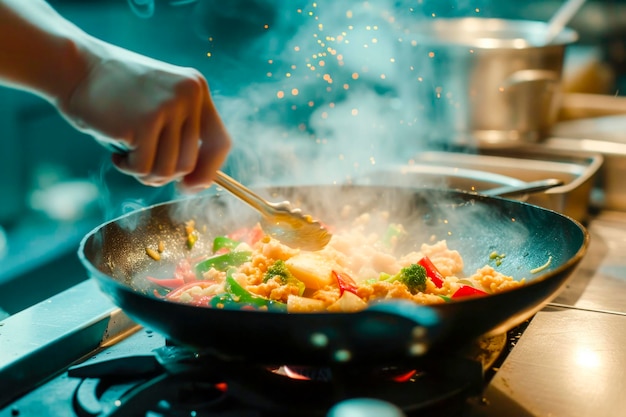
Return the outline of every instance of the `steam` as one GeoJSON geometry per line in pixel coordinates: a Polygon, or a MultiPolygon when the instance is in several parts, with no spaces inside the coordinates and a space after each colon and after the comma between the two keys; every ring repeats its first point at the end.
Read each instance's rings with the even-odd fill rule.
{"type": "MultiPolygon", "coordinates": [[[[433,84],[426,48],[418,54],[410,43],[411,28],[435,17],[485,16],[489,9],[490,0],[424,1],[394,0],[361,1],[333,0],[308,1],[304,0],[232,0],[224,3],[198,2],[193,9],[192,22],[198,35],[207,41],[206,74],[219,110],[234,140],[234,147],[224,168],[244,184],[259,186],[279,184],[339,184],[353,182],[389,165],[411,163],[415,155],[430,148],[429,138],[438,127],[432,124],[432,104],[445,86],[433,84]]],[[[107,213],[107,219],[120,214],[119,207],[146,207],[159,199],[131,198],[116,207],[116,213],[107,213]]]]}
{"type": "Polygon", "coordinates": [[[429,84],[428,55],[413,55],[407,40],[410,27],[432,17],[484,15],[488,1],[366,1],[360,2],[324,0],[315,2],[295,1],[258,1],[232,1],[223,9],[200,10],[199,22],[200,34],[210,40],[210,57],[216,65],[231,65],[230,79],[223,74],[221,82],[243,84],[233,96],[217,96],[218,106],[236,143],[227,168],[243,182],[259,184],[288,180],[294,183],[343,183],[386,164],[409,162],[415,154],[429,147],[428,136],[432,128],[429,110],[441,87],[429,84]],[[227,20],[240,16],[239,27],[245,35],[240,41],[223,38],[237,35],[237,31],[219,33],[220,12],[227,20]],[[414,95],[416,83],[422,83],[420,96],[414,95]],[[266,27],[264,33],[254,32],[251,28],[266,27]],[[244,12],[251,4],[257,4],[248,15],[244,12]],[[258,4],[265,5],[260,14],[258,4]]]}
{"type": "MultiPolygon", "coordinates": [[[[491,0],[382,0],[370,1],[320,0],[315,2],[303,0],[233,0],[220,3],[204,1],[195,3],[192,15],[194,29],[201,38],[207,40],[207,77],[211,85],[218,84],[226,87],[211,90],[219,109],[234,139],[234,146],[225,169],[242,182],[249,185],[302,184],[335,184],[350,183],[388,165],[411,163],[415,155],[430,148],[429,137],[435,127],[432,123],[432,103],[443,87],[431,83],[427,53],[415,54],[415,45],[410,45],[410,28],[435,17],[488,16],[491,0]]],[[[111,219],[132,210],[181,196],[170,188],[139,197],[131,196],[112,204],[113,193],[101,185],[106,218],[111,219]]],[[[113,170],[108,162],[103,165],[98,183],[107,184],[104,176],[113,170]]]]}

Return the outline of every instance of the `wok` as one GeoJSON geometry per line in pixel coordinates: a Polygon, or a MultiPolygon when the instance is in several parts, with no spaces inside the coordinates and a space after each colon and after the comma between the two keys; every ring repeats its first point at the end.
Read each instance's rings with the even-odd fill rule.
{"type": "Polygon", "coordinates": [[[492,251],[507,255],[497,269],[518,279],[526,278],[528,283],[516,289],[494,295],[429,306],[399,301],[379,302],[358,313],[287,313],[212,309],[165,301],[154,295],[154,285],[145,279],[146,275],[170,277],[175,264],[185,256],[208,256],[213,237],[258,221],[257,214],[230,195],[217,193],[164,203],[135,211],[99,226],[85,236],[79,248],[79,258],[103,291],[130,317],[138,323],[162,334],[174,343],[219,356],[227,360],[241,360],[270,365],[396,365],[428,361],[435,355],[448,354],[469,344],[479,337],[500,334],[527,320],[555,296],[586,252],[589,236],[584,227],[574,220],[553,211],[517,201],[447,190],[421,188],[353,186],[310,186],[269,188],[256,191],[273,201],[287,199],[331,225],[340,223],[338,214],[345,204],[350,204],[358,214],[380,209],[389,210],[391,221],[400,221],[412,237],[401,252],[416,249],[432,237],[447,240],[449,247],[462,253],[468,274],[489,262],[492,251]],[[184,223],[193,218],[201,235],[191,251],[186,245],[184,223]],[[156,247],[161,240],[165,247],[160,262],[146,256],[146,247],[156,247]],[[534,275],[530,270],[546,263],[549,258],[551,264],[534,275]]]}

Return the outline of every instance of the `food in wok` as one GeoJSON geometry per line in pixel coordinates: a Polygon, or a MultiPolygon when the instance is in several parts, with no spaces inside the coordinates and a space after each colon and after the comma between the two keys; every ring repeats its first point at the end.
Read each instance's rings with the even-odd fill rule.
{"type": "MultiPolygon", "coordinates": [[[[259,190],[270,201],[287,200],[322,219],[336,236],[351,228],[350,223],[361,216],[381,212],[390,212],[381,225],[370,223],[367,230],[368,237],[375,229],[383,241],[388,225],[401,224],[406,235],[394,243],[393,255],[400,258],[407,253],[422,252],[422,244],[435,245],[444,239],[449,249],[462,255],[464,274],[454,273],[460,283],[487,265],[503,275],[526,280],[522,285],[487,296],[467,297],[425,305],[394,298],[369,303],[366,309],[354,313],[316,312],[301,314],[289,314],[260,311],[256,308],[208,308],[167,300],[166,295],[174,292],[146,278],[174,279],[182,261],[188,258],[190,267],[211,257],[215,240],[242,228],[254,228],[259,219],[258,213],[226,194],[202,196],[157,205],[134,211],[97,227],[84,238],[79,249],[79,258],[105,294],[132,319],[179,344],[216,353],[224,357],[266,364],[325,365],[341,361],[370,366],[403,363],[463,345],[482,335],[499,334],[526,320],[554,297],[583,257],[590,237],[580,224],[558,213],[516,201],[445,190],[366,186],[299,186],[295,187],[275,187],[259,190]],[[353,212],[345,213],[342,207],[351,207],[353,212]]],[[[446,265],[431,253],[429,257],[445,276],[446,265]]],[[[376,222],[379,217],[372,216],[370,222],[376,222]]]]}
{"type": "MultiPolygon", "coordinates": [[[[421,244],[419,248],[397,253],[403,242],[410,237],[402,224],[388,222],[389,212],[375,211],[358,215],[346,226],[333,230],[333,237],[325,248],[315,252],[292,249],[265,233],[258,223],[250,228],[243,228],[214,238],[210,253],[199,259],[184,258],[178,264],[172,277],[149,276],[145,278],[157,285],[156,295],[171,301],[218,309],[245,309],[290,312],[355,312],[367,308],[368,303],[392,299],[407,299],[422,305],[450,302],[464,297],[489,295],[512,289],[524,284],[525,278],[517,280],[496,270],[505,259],[505,255],[495,252],[486,260],[484,265],[465,277],[462,254],[449,247],[445,239],[421,244]]],[[[190,246],[198,232],[191,220],[186,226],[190,246]]],[[[147,253],[158,262],[158,257],[147,248],[147,253]]],[[[352,207],[346,206],[342,211],[350,213],[352,207]]]]}

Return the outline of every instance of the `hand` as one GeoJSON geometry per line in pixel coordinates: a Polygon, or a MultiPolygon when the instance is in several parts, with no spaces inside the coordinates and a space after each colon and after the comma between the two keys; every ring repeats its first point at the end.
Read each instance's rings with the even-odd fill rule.
{"type": "Polygon", "coordinates": [[[157,186],[179,179],[184,191],[191,192],[210,186],[215,172],[224,162],[231,145],[231,141],[211,98],[205,78],[194,69],[175,66],[148,58],[110,45],[105,45],[104,52],[96,55],[88,75],[76,86],[66,101],[58,103],[60,111],[77,129],[91,134],[101,140],[120,144],[129,151],[124,154],[114,154],[112,158],[115,165],[120,171],[133,176],[143,184],[157,186]]]}

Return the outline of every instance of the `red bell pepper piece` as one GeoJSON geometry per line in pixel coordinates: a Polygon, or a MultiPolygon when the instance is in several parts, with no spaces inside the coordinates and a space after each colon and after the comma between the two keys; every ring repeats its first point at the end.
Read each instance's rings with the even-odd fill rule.
{"type": "Polygon", "coordinates": [[[417,262],[418,264],[424,267],[426,271],[427,275],[435,285],[437,288],[441,288],[444,282],[444,278],[443,276],[429,258],[426,256],[417,262]]]}
{"type": "Polygon", "coordinates": [[[347,291],[356,294],[358,288],[356,283],[352,277],[345,273],[340,273],[332,269],[332,275],[336,278],[339,288],[341,297],[345,291],[347,291]]]}
{"type": "Polygon", "coordinates": [[[473,287],[469,285],[463,285],[452,295],[452,299],[457,298],[472,296],[484,296],[489,295],[489,294],[483,291],[473,287]]]}

